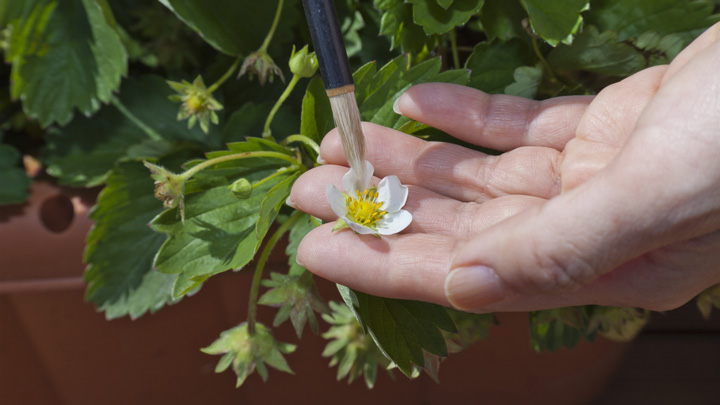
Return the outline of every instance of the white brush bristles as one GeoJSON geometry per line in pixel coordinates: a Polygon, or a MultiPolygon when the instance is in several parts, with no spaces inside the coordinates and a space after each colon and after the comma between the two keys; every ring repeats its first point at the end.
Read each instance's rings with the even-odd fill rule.
{"type": "Polygon", "coordinates": [[[330,102],[335,122],[340,134],[343,149],[351,169],[355,171],[360,178],[364,178],[365,163],[365,151],[364,136],[361,125],[361,119],[355,96],[353,90],[349,92],[329,97],[330,102]]]}

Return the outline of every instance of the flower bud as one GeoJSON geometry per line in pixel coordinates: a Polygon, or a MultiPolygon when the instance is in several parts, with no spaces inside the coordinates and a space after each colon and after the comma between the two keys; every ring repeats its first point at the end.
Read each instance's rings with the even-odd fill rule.
{"type": "Polygon", "coordinates": [[[308,47],[307,45],[297,52],[296,53],[294,45],[289,64],[290,70],[295,75],[308,78],[314,75],[318,68],[318,62],[314,52],[308,54],[308,47]]]}
{"type": "Polygon", "coordinates": [[[252,193],[253,187],[251,183],[245,178],[240,178],[234,182],[228,187],[232,193],[235,198],[242,199],[246,199],[250,197],[252,193]]]}

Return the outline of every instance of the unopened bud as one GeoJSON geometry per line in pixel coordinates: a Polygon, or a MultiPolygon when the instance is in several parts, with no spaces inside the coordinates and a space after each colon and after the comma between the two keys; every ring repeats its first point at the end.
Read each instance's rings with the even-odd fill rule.
{"type": "Polygon", "coordinates": [[[308,78],[314,75],[318,68],[318,62],[314,52],[310,53],[308,51],[308,47],[307,45],[297,52],[296,53],[294,45],[289,64],[290,70],[295,75],[308,78]]]}
{"type": "Polygon", "coordinates": [[[232,192],[233,196],[239,199],[246,199],[250,197],[252,193],[253,187],[251,183],[245,178],[241,178],[233,182],[229,187],[230,191],[232,192]]]}

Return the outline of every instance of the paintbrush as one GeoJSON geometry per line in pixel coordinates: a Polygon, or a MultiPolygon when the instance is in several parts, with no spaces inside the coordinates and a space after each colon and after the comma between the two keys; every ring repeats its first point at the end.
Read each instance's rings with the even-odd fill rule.
{"type": "Polygon", "coordinates": [[[342,145],[350,167],[361,179],[365,178],[364,151],[364,136],[362,131],[360,115],[354,92],[355,87],[336,14],[334,5],[332,0],[303,0],[303,4],[322,78],[331,106],[335,122],[340,134],[342,145]]]}

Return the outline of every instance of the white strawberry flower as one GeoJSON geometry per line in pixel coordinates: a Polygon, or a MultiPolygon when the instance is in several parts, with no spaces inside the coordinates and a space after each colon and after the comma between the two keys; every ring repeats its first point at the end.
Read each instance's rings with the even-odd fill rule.
{"type": "Polygon", "coordinates": [[[412,220],[412,215],[407,211],[402,209],[407,200],[408,188],[401,184],[397,176],[388,176],[382,179],[376,188],[371,183],[374,168],[368,161],[364,161],[365,167],[363,178],[359,178],[354,170],[350,169],[344,176],[342,180],[343,192],[333,185],[328,183],[326,194],[329,202],[335,214],[339,217],[338,224],[334,229],[339,229],[347,225],[355,232],[359,234],[388,235],[398,233],[407,227],[412,220]]]}

